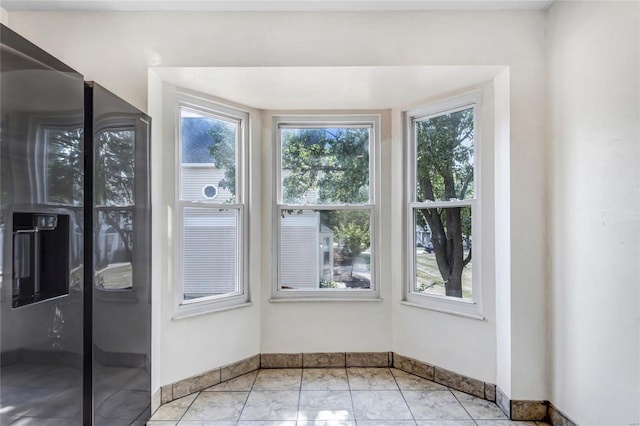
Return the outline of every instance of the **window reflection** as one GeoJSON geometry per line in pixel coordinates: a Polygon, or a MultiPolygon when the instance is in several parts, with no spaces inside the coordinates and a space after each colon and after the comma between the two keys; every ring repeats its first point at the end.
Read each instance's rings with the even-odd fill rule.
{"type": "Polygon", "coordinates": [[[44,131],[46,150],[46,178],[47,202],[55,204],[76,205],[81,204],[83,189],[83,151],[81,146],[83,139],[83,130],[79,128],[63,128],[47,127],[44,131]]]}
{"type": "Polygon", "coordinates": [[[70,217],[70,287],[77,290],[81,290],[83,279],[83,214],[82,210],[84,186],[83,128],[69,123],[65,124],[63,119],[45,123],[41,123],[38,127],[40,141],[44,141],[44,145],[40,145],[38,152],[43,154],[44,162],[44,194],[38,188],[38,198],[43,197],[45,204],[59,206],[72,206],[76,208],[68,210],[70,217]]]}
{"type": "Polygon", "coordinates": [[[133,185],[134,181],[135,153],[135,131],[131,129],[104,130],[95,137],[95,159],[94,194],[96,205],[101,206],[129,206],[135,203],[133,185]]]}
{"type": "Polygon", "coordinates": [[[133,249],[134,239],[133,230],[135,200],[134,193],[135,152],[135,129],[126,128],[109,129],[99,132],[95,138],[95,156],[94,189],[95,211],[94,221],[95,231],[95,268],[96,272],[95,287],[104,290],[124,290],[133,288],[133,249]]]}
{"type": "Polygon", "coordinates": [[[133,212],[129,210],[100,209],[96,211],[96,224],[98,228],[96,246],[96,280],[95,284],[97,288],[108,290],[120,290],[132,288],[133,220],[133,212]]]}

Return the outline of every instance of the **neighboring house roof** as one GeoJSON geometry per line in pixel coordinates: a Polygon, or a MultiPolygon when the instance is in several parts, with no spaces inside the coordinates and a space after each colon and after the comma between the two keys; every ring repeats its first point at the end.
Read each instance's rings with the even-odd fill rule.
{"type": "Polygon", "coordinates": [[[210,153],[210,149],[213,145],[213,141],[209,132],[211,128],[211,123],[206,118],[198,117],[182,117],[182,163],[213,163],[213,158],[210,153]]]}
{"type": "Polygon", "coordinates": [[[326,226],[322,224],[320,224],[320,231],[318,231],[322,234],[333,234],[333,231],[329,228],[326,226]]]}

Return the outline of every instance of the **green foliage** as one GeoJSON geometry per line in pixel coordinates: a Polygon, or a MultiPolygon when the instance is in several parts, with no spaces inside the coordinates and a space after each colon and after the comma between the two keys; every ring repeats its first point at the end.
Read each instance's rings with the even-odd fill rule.
{"type": "Polygon", "coordinates": [[[370,231],[368,225],[366,228],[359,224],[353,221],[351,222],[342,223],[334,230],[334,234],[339,241],[344,245],[346,250],[350,252],[352,258],[350,275],[353,276],[353,266],[357,257],[370,246],[370,231]]]}
{"type": "Polygon", "coordinates": [[[323,289],[324,288],[333,288],[331,289],[339,288],[339,286],[335,281],[331,280],[323,280],[325,279],[321,280],[319,284],[319,288],[323,289]]]}
{"type": "Polygon", "coordinates": [[[341,242],[354,258],[356,257],[370,246],[370,234],[368,225],[366,228],[354,222],[341,223],[334,231],[334,236],[341,242]]]}
{"type": "Polygon", "coordinates": [[[363,229],[368,230],[370,225],[370,210],[323,210],[321,214],[321,223],[331,229],[334,230],[343,224],[352,223],[363,229]]]}
{"type": "Polygon", "coordinates": [[[216,168],[224,170],[224,178],[219,181],[219,187],[226,189],[235,197],[236,193],[236,125],[220,120],[214,120],[209,133],[212,139],[212,144],[209,149],[211,155],[216,168]]]}
{"type": "MultiPolygon", "coordinates": [[[[416,175],[417,181],[417,201],[439,201],[462,200],[473,197],[474,145],[473,108],[429,118],[416,123],[417,149],[416,175]]],[[[469,248],[471,232],[471,212],[469,207],[448,207],[446,208],[426,208],[418,210],[416,216],[416,225],[431,229],[431,238],[438,268],[444,282],[447,296],[462,297],[462,275],[464,267],[471,261],[471,250],[465,256],[464,240],[469,248]]]]}
{"type": "Polygon", "coordinates": [[[317,202],[322,204],[365,203],[369,201],[368,187],[369,183],[369,128],[341,128],[339,129],[282,129],[283,202],[292,204],[301,202],[303,197],[311,191],[317,191],[317,202]]]}
{"type": "Polygon", "coordinates": [[[474,135],[473,126],[473,109],[464,110],[431,118],[417,123],[417,189],[418,201],[431,200],[439,200],[464,199],[473,195],[473,139],[474,135]]]}

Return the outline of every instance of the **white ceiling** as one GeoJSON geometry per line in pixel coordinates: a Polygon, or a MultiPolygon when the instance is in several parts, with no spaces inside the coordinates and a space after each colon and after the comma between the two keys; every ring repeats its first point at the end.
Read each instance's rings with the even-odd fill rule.
{"type": "Polygon", "coordinates": [[[410,108],[431,98],[466,89],[492,80],[503,68],[499,66],[401,66],[397,67],[253,67],[205,68],[151,68],[161,79],[176,86],[206,94],[254,108],[269,110],[352,110],[371,109],[410,108]]]}
{"type": "Polygon", "coordinates": [[[347,0],[343,1],[329,0],[286,0],[282,1],[272,0],[61,0],[3,0],[0,5],[8,11],[41,10],[62,10],[125,11],[409,11],[432,10],[543,10],[549,7],[553,0],[396,0],[347,0]]]}

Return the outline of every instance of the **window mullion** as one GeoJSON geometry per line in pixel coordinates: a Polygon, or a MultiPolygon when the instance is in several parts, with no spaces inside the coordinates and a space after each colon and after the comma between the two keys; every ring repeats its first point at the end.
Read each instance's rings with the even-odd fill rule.
{"type": "Polygon", "coordinates": [[[280,210],[360,210],[371,209],[376,205],[372,204],[365,204],[357,205],[355,204],[345,205],[311,204],[300,205],[282,204],[278,204],[277,207],[280,210]]]}

